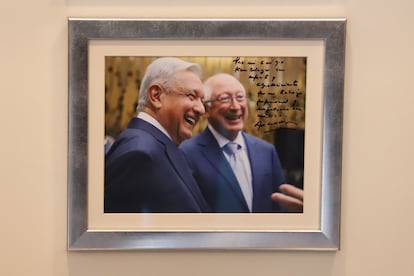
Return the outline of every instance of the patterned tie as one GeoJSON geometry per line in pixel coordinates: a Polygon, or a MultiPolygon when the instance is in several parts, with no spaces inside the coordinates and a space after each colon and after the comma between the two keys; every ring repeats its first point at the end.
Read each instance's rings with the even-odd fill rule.
{"type": "Polygon", "coordinates": [[[252,210],[252,187],[248,179],[247,171],[247,167],[241,156],[242,152],[241,145],[234,142],[230,142],[223,147],[224,152],[229,156],[229,162],[238,181],[241,189],[250,211],[252,210]]]}

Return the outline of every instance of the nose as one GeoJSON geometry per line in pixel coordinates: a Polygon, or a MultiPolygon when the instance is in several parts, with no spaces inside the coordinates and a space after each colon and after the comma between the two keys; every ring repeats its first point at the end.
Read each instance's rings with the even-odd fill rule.
{"type": "Polygon", "coordinates": [[[200,115],[204,115],[205,111],[205,108],[201,98],[198,98],[195,103],[193,108],[195,112],[196,112],[200,115]]]}

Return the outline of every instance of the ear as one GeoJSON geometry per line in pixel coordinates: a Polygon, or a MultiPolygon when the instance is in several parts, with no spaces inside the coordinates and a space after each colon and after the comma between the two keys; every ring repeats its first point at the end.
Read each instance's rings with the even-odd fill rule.
{"type": "Polygon", "coordinates": [[[156,84],[152,84],[148,89],[148,98],[151,105],[157,109],[158,109],[162,106],[161,99],[162,89],[160,85],[156,84]]]}

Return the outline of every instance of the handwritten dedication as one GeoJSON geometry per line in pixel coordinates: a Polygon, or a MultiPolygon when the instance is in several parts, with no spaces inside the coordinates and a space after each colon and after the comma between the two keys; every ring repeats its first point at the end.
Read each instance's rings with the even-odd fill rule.
{"type": "Polygon", "coordinates": [[[263,133],[273,132],[280,128],[304,128],[305,108],[306,58],[302,57],[235,57],[232,61],[234,68],[234,74],[239,75],[239,79],[244,83],[248,82],[248,90],[249,98],[254,104],[253,110],[255,111],[257,119],[253,123],[254,128],[263,133]]]}

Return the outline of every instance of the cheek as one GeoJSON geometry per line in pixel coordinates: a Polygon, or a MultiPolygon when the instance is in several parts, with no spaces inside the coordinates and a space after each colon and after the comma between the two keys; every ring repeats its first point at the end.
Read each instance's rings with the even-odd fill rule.
{"type": "Polygon", "coordinates": [[[173,103],[173,105],[171,107],[173,111],[172,112],[178,116],[182,117],[189,109],[189,107],[179,102],[175,102],[177,103],[173,103]]]}
{"type": "Polygon", "coordinates": [[[226,120],[224,114],[223,114],[219,112],[217,112],[214,117],[214,119],[221,122],[225,122],[226,120]]]}
{"type": "Polygon", "coordinates": [[[242,108],[241,109],[245,119],[246,117],[247,119],[248,114],[248,110],[247,106],[242,106],[242,108]]]}

